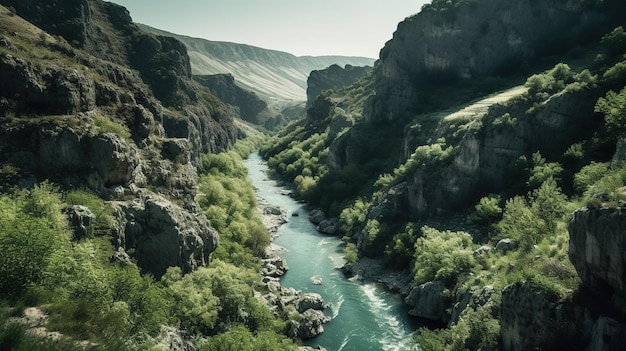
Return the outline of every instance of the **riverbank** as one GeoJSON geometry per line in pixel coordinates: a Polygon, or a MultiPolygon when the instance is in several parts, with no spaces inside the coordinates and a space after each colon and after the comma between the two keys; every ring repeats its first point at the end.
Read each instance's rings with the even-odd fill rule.
{"type": "Polygon", "coordinates": [[[345,266],[341,269],[348,279],[365,283],[370,283],[372,282],[382,284],[387,290],[401,294],[403,298],[408,295],[412,287],[412,276],[409,270],[398,271],[387,268],[381,259],[374,259],[366,257],[361,257],[357,262],[349,266],[345,266]]]}
{"type": "MultiPolygon", "coordinates": [[[[309,219],[311,212],[307,206],[293,197],[293,193],[289,186],[271,178],[266,164],[258,154],[252,154],[246,161],[250,176],[258,197],[259,211],[272,234],[273,243],[267,250],[269,254],[274,254],[285,260],[289,265],[288,271],[279,280],[282,289],[294,289],[303,291],[307,294],[317,294],[323,297],[326,315],[333,318],[324,327],[324,332],[314,338],[305,340],[304,344],[314,347],[321,345],[330,350],[373,350],[396,351],[410,348],[412,344],[412,335],[417,327],[415,321],[408,314],[409,309],[400,298],[400,294],[392,292],[376,281],[390,283],[385,279],[371,279],[370,275],[361,274],[360,278],[350,280],[338,269],[344,265],[342,240],[335,235],[321,234],[309,219]]],[[[381,273],[389,278],[396,275],[381,273]]],[[[380,273],[386,270],[375,270],[380,273]]],[[[268,281],[276,279],[264,278],[268,281]]],[[[275,286],[275,281],[269,284],[275,286]]]]}
{"type": "MultiPolygon", "coordinates": [[[[280,283],[280,279],[288,270],[287,262],[278,255],[287,250],[273,242],[276,238],[278,229],[289,221],[288,213],[279,207],[271,204],[256,192],[258,210],[262,217],[263,223],[270,233],[271,243],[265,248],[265,255],[262,260],[261,281],[268,293],[255,292],[255,297],[261,301],[277,316],[289,316],[287,323],[287,335],[296,340],[303,340],[312,338],[324,332],[323,324],[329,322],[331,318],[323,314],[326,306],[320,294],[308,293],[296,289],[283,287],[280,283]]],[[[298,351],[325,350],[321,347],[314,348],[309,346],[301,346],[298,351]]]]}

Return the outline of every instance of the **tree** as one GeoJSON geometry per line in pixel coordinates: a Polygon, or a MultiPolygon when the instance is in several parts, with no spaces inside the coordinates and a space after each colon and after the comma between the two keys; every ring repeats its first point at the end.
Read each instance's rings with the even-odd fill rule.
{"type": "Polygon", "coordinates": [[[557,225],[566,212],[567,197],[563,194],[553,178],[549,178],[538,188],[532,191],[531,196],[532,210],[536,213],[538,217],[542,219],[546,226],[547,233],[555,234],[557,225]]]}
{"type": "Polygon", "coordinates": [[[525,250],[529,250],[540,241],[545,224],[543,220],[536,215],[531,209],[526,200],[520,196],[516,196],[507,201],[505,207],[502,220],[496,226],[499,233],[499,237],[504,237],[513,239],[519,242],[520,247],[525,250]]]}
{"type": "Polygon", "coordinates": [[[609,91],[604,98],[600,98],[597,102],[595,107],[595,111],[603,114],[607,131],[610,135],[611,139],[616,139],[626,131],[626,87],[618,93],[613,91],[609,91]]]}

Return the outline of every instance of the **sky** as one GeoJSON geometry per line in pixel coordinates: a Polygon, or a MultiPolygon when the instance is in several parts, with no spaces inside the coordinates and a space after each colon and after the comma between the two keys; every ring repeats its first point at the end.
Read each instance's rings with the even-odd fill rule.
{"type": "Polygon", "coordinates": [[[134,21],[173,33],[215,41],[225,41],[252,45],[264,48],[288,52],[297,56],[315,56],[328,55],[359,56],[377,58],[380,50],[393,35],[398,23],[407,17],[419,12],[422,5],[431,0],[109,0],[128,8],[134,21]]]}

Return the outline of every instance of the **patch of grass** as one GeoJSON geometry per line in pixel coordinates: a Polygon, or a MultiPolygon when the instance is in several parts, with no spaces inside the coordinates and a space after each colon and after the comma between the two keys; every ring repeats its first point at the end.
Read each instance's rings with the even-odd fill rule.
{"type": "Polygon", "coordinates": [[[98,114],[94,118],[94,122],[96,129],[98,133],[112,133],[117,135],[127,140],[131,140],[131,133],[128,127],[125,126],[120,123],[113,120],[104,116],[98,114]]]}

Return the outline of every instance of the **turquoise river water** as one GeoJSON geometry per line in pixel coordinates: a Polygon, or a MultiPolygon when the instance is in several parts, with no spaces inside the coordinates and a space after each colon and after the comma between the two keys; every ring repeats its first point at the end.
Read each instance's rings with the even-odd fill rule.
{"type": "Polygon", "coordinates": [[[346,279],[338,268],[343,264],[343,251],[340,238],[318,233],[313,224],[309,222],[306,206],[290,197],[267,176],[268,168],[258,153],[253,153],[246,161],[250,178],[257,191],[257,195],[290,214],[296,212],[300,215],[290,217],[289,222],[280,227],[274,243],[287,250],[279,255],[288,262],[289,270],[281,280],[281,285],[308,292],[319,293],[330,307],[325,311],[333,319],[325,325],[325,332],[316,338],[306,341],[307,345],[315,346],[320,345],[331,351],[400,350],[412,350],[409,343],[412,332],[418,327],[407,313],[408,309],[397,294],[390,293],[378,284],[354,282],[346,279]],[[320,286],[312,284],[312,278],[321,278],[323,282],[320,286]]]}

